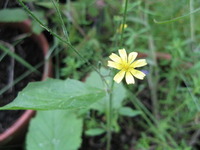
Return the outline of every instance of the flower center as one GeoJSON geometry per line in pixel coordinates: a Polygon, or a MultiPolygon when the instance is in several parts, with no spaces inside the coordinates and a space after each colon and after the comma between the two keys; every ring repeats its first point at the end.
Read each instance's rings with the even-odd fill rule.
{"type": "Polygon", "coordinates": [[[129,72],[131,69],[130,65],[132,65],[126,62],[125,62],[121,65],[123,65],[123,69],[125,72],[129,72]]]}

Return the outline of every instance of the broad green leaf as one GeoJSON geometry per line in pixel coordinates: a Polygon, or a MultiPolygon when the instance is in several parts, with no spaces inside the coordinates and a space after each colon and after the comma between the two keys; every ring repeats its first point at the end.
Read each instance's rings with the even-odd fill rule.
{"type": "Polygon", "coordinates": [[[106,132],[103,128],[92,128],[94,129],[90,129],[85,132],[86,135],[91,136],[95,136],[100,135],[106,132]]]}
{"type": "MultiPolygon", "coordinates": [[[[126,95],[126,91],[122,83],[119,84],[115,83],[114,82],[113,90],[113,94],[112,105],[113,109],[120,109],[118,108],[122,107],[122,103],[126,95]]],[[[104,85],[99,76],[96,72],[92,72],[88,78],[86,79],[86,83],[91,86],[96,87],[98,87],[102,89],[102,90],[105,89],[104,85]]],[[[100,110],[98,111],[104,112],[106,108],[106,104],[108,101],[108,97],[106,95],[101,99],[103,100],[98,101],[92,105],[91,104],[91,108],[95,109],[96,110],[100,110]]],[[[100,69],[102,70],[100,70],[103,75],[107,76],[109,75],[109,71],[103,68],[100,69]]],[[[111,78],[113,77],[106,77],[108,84],[111,84],[113,79],[111,78]]]]}
{"type": "Polygon", "coordinates": [[[7,9],[9,8],[0,10],[0,22],[20,22],[25,20],[28,19],[28,15],[24,10],[19,8],[17,8],[7,9]]]}
{"type": "Polygon", "coordinates": [[[85,108],[89,107],[89,106],[95,102],[96,102],[101,99],[105,96],[105,91],[102,90],[97,88],[91,87],[79,81],[70,79],[65,80],[53,79],[47,79],[46,81],[34,82],[31,83],[20,92],[16,99],[11,103],[5,106],[0,108],[0,110],[10,110],[23,109],[44,110],[66,109],[71,110],[85,108]]]}
{"type": "Polygon", "coordinates": [[[133,108],[127,107],[121,107],[119,110],[119,114],[123,115],[124,116],[133,117],[141,114],[143,112],[136,110],[131,109],[133,108]]]}
{"type": "Polygon", "coordinates": [[[26,140],[27,150],[77,150],[80,146],[81,142],[82,126],[83,123],[81,118],[78,119],[75,115],[71,113],[67,113],[66,111],[62,110],[56,110],[52,111],[39,111],[34,119],[32,119],[29,127],[29,131],[26,140]]]}

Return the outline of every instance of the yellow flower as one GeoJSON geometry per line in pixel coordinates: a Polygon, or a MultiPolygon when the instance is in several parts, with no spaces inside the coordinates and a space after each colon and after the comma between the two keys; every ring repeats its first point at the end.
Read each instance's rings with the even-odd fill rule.
{"type": "MultiPolygon", "coordinates": [[[[116,32],[119,33],[121,33],[122,32],[123,24],[120,24],[120,25],[116,32]]],[[[124,29],[128,27],[128,25],[126,24],[124,24],[124,29]]]]}
{"type": "Polygon", "coordinates": [[[147,63],[145,59],[141,59],[134,61],[136,58],[138,54],[137,52],[132,52],[127,56],[126,50],[124,49],[119,49],[118,51],[120,56],[117,55],[113,53],[108,57],[113,61],[108,61],[108,66],[120,70],[115,76],[114,79],[117,83],[120,83],[124,77],[124,75],[127,83],[128,84],[134,84],[135,82],[134,77],[135,77],[142,80],[143,78],[144,80],[145,74],[141,71],[134,69],[140,67],[147,65],[147,63]]]}

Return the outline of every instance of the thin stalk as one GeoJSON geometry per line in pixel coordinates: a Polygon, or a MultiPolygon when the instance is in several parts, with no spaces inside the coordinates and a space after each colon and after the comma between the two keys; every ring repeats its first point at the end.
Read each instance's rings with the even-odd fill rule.
{"type": "Polygon", "coordinates": [[[111,148],[112,132],[112,96],[113,96],[112,94],[114,83],[112,79],[111,88],[109,89],[107,89],[108,99],[107,107],[107,111],[106,116],[107,114],[106,118],[107,122],[107,137],[106,150],[110,150],[111,148]]]}
{"type": "Polygon", "coordinates": [[[55,54],[56,52],[55,57],[55,78],[58,79],[60,78],[60,68],[59,65],[60,67],[59,63],[60,65],[59,57],[59,53],[55,48],[55,54]]]}
{"type": "Polygon", "coordinates": [[[108,96],[107,109],[106,114],[107,128],[107,137],[106,141],[107,139],[106,144],[106,150],[110,150],[111,146],[111,137],[112,139],[111,134],[111,110],[112,106],[111,105],[112,103],[110,98],[110,94],[108,93],[107,92],[108,96]]]}
{"type": "Polygon", "coordinates": [[[39,74],[41,73],[30,64],[28,62],[18,55],[14,53],[10,50],[9,51],[9,47],[11,47],[13,46],[3,41],[0,41],[0,50],[7,53],[9,56],[13,58],[24,66],[30,70],[32,70],[37,73],[39,74]]]}
{"type": "Polygon", "coordinates": [[[61,15],[60,10],[58,7],[59,4],[54,1],[56,0],[51,0],[55,8],[60,20],[63,31],[64,35],[67,39],[68,42],[70,43],[70,42],[67,30],[65,26],[65,24],[63,20],[61,15]]]}
{"type": "MultiPolygon", "coordinates": [[[[16,79],[14,80],[13,85],[8,85],[4,87],[4,88],[0,90],[0,95],[1,95],[5,92],[11,87],[9,86],[13,86],[22,80],[33,72],[35,72],[33,70],[29,70],[27,71],[20,76],[16,79]]],[[[39,68],[47,61],[49,61],[50,57],[46,57],[45,60],[46,61],[41,62],[34,66],[34,68],[38,69],[39,68]]],[[[53,53],[55,54],[52,54],[52,58],[53,57],[57,54],[53,53]]],[[[63,49],[58,49],[60,50],[56,52],[59,52],[63,49]]]]}
{"type": "MultiPolygon", "coordinates": [[[[108,94],[109,99],[107,115],[107,132],[107,150],[110,150],[111,144],[111,135],[112,135],[111,131],[111,127],[112,119],[111,121],[112,107],[112,90],[109,86],[104,77],[97,68],[93,65],[80,54],[79,52],[69,41],[64,39],[60,36],[54,32],[39,20],[27,7],[21,0],[18,0],[18,1],[24,9],[28,12],[30,16],[36,20],[41,26],[42,27],[59,40],[64,43],[76,53],[86,64],[92,67],[92,69],[98,73],[102,80],[105,85],[107,94],[108,94]]],[[[126,0],[125,12],[124,19],[124,23],[125,25],[126,18],[127,2],[129,0],[126,0]]],[[[61,15],[58,17],[62,18],[61,15]]],[[[122,37],[123,39],[123,34],[122,37]]]]}
{"type": "MultiPolygon", "coordinates": [[[[152,32],[149,32],[148,39],[148,44],[150,51],[151,57],[154,63],[154,66],[150,66],[150,73],[148,78],[149,86],[151,90],[151,97],[153,108],[153,113],[158,120],[159,118],[159,107],[157,92],[158,77],[157,62],[156,58],[155,45],[153,37],[151,33],[152,32]]],[[[149,28],[149,20],[148,22],[149,18],[147,13],[146,12],[144,19],[145,17],[146,27],[149,28]]],[[[149,8],[149,3],[146,1],[145,9],[148,10],[149,8]]]]}
{"type": "Polygon", "coordinates": [[[75,47],[68,41],[64,39],[60,36],[54,32],[39,20],[28,8],[21,0],[18,0],[18,1],[23,8],[28,12],[30,16],[38,22],[41,26],[42,27],[46,30],[51,34],[57,38],[59,40],[64,43],[76,53],[87,65],[92,67],[93,70],[97,72],[103,81],[106,86],[108,87],[108,85],[106,81],[102,75],[96,67],[83,57],[75,47]]]}
{"type": "MultiPolygon", "coordinates": [[[[195,35],[194,23],[195,24],[194,14],[192,13],[190,15],[190,28],[191,42],[191,50],[193,50],[194,49],[195,35]]],[[[194,0],[190,0],[190,12],[192,12],[194,11],[194,0]]]]}
{"type": "Polygon", "coordinates": [[[163,143],[167,143],[167,137],[169,140],[173,145],[173,146],[177,148],[178,146],[176,142],[167,131],[165,131],[161,134],[162,133],[157,132],[159,128],[159,123],[158,121],[141,102],[133,93],[129,92],[129,93],[133,99],[131,99],[131,101],[136,108],[137,109],[143,112],[142,114],[141,114],[144,119],[147,123],[150,129],[152,129],[152,132],[153,130],[156,137],[157,135],[157,138],[161,140],[160,142],[162,141],[163,143]]]}
{"type": "Polygon", "coordinates": [[[171,23],[179,20],[189,16],[191,14],[192,14],[196,13],[200,11],[200,8],[198,8],[189,13],[183,15],[179,17],[174,18],[169,20],[161,21],[156,21],[158,20],[154,19],[154,22],[158,24],[162,24],[171,23]]]}
{"type": "Polygon", "coordinates": [[[123,43],[123,41],[124,27],[126,23],[127,7],[128,7],[128,0],[126,0],[125,3],[125,7],[123,15],[122,29],[122,30],[120,44],[121,47],[123,43]]]}
{"type": "MultiPolygon", "coordinates": [[[[13,86],[14,76],[14,72],[15,60],[12,56],[10,59],[9,73],[8,76],[8,86],[11,88],[7,91],[9,92],[12,92],[13,89],[12,84],[13,86]]],[[[12,53],[15,53],[15,50],[13,46],[11,44],[10,46],[10,51],[11,49],[12,53]]]]}
{"type": "MultiPolygon", "coordinates": [[[[29,70],[27,71],[21,75],[16,79],[13,81],[12,86],[11,84],[7,85],[3,88],[0,90],[0,95],[1,95],[8,90],[13,86],[22,80],[33,72],[35,72],[33,70],[29,70]]],[[[39,63],[39,64],[35,66],[33,66],[37,69],[42,66],[43,63],[39,63]]]]}
{"type": "MultiPolygon", "coordinates": [[[[107,137],[106,150],[110,150],[111,148],[112,132],[112,128],[111,130],[112,124],[112,94],[114,83],[112,79],[111,88],[110,88],[107,86],[108,101],[107,106],[107,111],[106,115],[107,123],[107,137]]],[[[126,23],[127,8],[128,4],[128,0],[126,0],[125,3],[125,7],[123,15],[122,30],[121,34],[120,47],[122,46],[123,42],[124,27],[126,23]]],[[[117,41],[116,43],[118,43],[117,41]]]]}
{"type": "Polygon", "coordinates": [[[7,54],[7,52],[4,52],[0,57],[0,63],[3,59],[7,54]]]}
{"type": "MultiPolygon", "coordinates": [[[[71,0],[67,0],[67,8],[68,12],[67,12],[69,16],[67,17],[72,17],[70,16],[71,14],[71,0]]],[[[70,21],[67,21],[68,30],[69,29],[70,29],[71,26],[70,21]]]]}

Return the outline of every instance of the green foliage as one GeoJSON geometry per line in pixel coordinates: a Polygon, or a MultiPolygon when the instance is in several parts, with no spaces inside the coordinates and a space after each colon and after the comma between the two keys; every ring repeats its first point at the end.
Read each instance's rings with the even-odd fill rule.
{"type": "Polygon", "coordinates": [[[91,104],[101,99],[105,96],[105,91],[102,90],[97,88],[91,87],[82,82],[70,79],[65,80],[51,79],[47,79],[49,80],[39,82],[35,82],[31,83],[26,87],[24,89],[22,92],[20,92],[16,99],[11,103],[1,108],[0,109],[3,110],[7,109],[11,110],[20,109],[24,109],[45,110],[66,109],[66,110],[81,109],[89,107],[91,104]]]}
{"type": "Polygon", "coordinates": [[[81,140],[82,128],[82,119],[77,117],[75,114],[67,112],[68,111],[62,110],[55,110],[53,111],[38,111],[36,117],[32,119],[29,127],[29,131],[28,135],[26,139],[27,150],[62,150],[76,150],[80,147],[82,139],[81,140]]]}
{"type": "Polygon", "coordinates": [[[0,22],[20,22],[28,19],[28,15],[23,9],[19,8],[12,9],[6,8],[8,9],[4,9],[0,10],[0,22]]]}
{"type": "MultiPolygon", "coordinates": [[[[119,137],[128,136],[128,141],[131,141],[130,147],[126,148],[124,144],[122,149],[128,149],[145,150],[151,149],[160,150],[188,150],[192,149],[197,150],[199,145],[198,140],[195,136],[199,134],[199,117],[200,105],[199,100],[200,92],[200,83],[198,70],[200,69],[199,37],[199,3],[193,0],[189,0],[194,2],[193,10],[190,10],[188,0],[151,1],[143,1],[129,1],[126,22],[128,26],[125,30],[122,46],[130,52],[134,51],[141,52],[148,54],[147,58],[149,63],[148,74],[146,79],[133,85],[124,86],[123,83],[117,84],[113,83],[113,89],[112,131],[118,134],[119,137]],[[157,52],[162,52],[169,53],[173,58],[169,60],[164,60],[163,58],[155,59],[157,52]],[[161,21],[170,20],[165,24],[157,24],[154,20],[161,21]],[[192,22],[191,19],[192,14],[195,18],[192,22]],[[192,32],[194,32],[194,39],[192,39],[192,32]],[[157,109],[158,115],[153,112],[157,109]],[[132,128],[135,132],[130,132],[132,128]]],[[[61,73],[61,77],[65,79],[69,77],[75,79],[85,78],[89,74],[85,84],[73,80],[50,80],[39,83],[32,83],[18,95],[15,101],[4,108],[15,109],[74,109],[87,108],[82,111],[82,115],[85,125],[83,129],[85,136],[94,136],[103,135],[106,131],[106,119],[108,97],[105,93],[105,87],[97,73],[91,71],[91,66],[86,65],[86,63],[75,54],[71,48],[60,42],[53,40],[52,53],[56,55],[55,66],[58,74],[61,73]],[[38,101],[34,103],[32,98],[24,96],[24,92],[38,101]],[[78,101],[73,103],[74,98],[78,101]]],[[[112,78],[114,75],[109,70],[105,70],[102,66],[106,66],[106,61],[111,52],[116,52],[119,48],[121,34],[115,32],[123,21],[124,1],[108,0],[110,1],[88,0],[77,0],[59,4],[59,8],[71,43],[86,60],[96,66],[99,64],[100,71],[107,81],[108,85],[112,85],[112,78]]],[[[47,0],[42,1],[38,0],[26,0],[27,3],[31,2],[40,20],[50,26],[54,32],[58,34],[66,40],[59,18],[52,3],[47,0]]],[[[39,33],[43,30],[39,25],[34,27],[34,32],[39,33]]],[[[13,11],[5,14],[11,17],[12,20],[20,18],[13,18],[13,11]]],[[[8,53],[6,50],[0,58],[0,61],[8,53]]],[[[21,20],[27,16],[21,12],[18,14],[22,13],[21,20]]],[[[68,119],[61,115],[63,120],[68,119]]],[[[73,114],[70,119],[76,118],[73,114]]],[[[1,16],[0,19],[8,19],[1,16]]],[[[38,120],[38,122],[43,122],[43,120],[38,120]]],[[[38,23],[33,22],[33,25],[38,23]]]]}
{"type": "MultiPolygon", "coordinates": [[[[126,95],[126,93],[125,89],[121,83],[120,84],[114,83],[113,87],[113,91],[112,108],[114,109],[118,109],[122,107],[122,103],[126,95]]],[[[104,88],[104,84],[101,80],[100,76],[95,72],[92,72],[88,78],[87,76],[86,83],[87,84],[95,88],[97,88],[97,87],[103,90],[104,88]]],[[[106,95],[104,98],[90,106],[92,107],[90,108],[97,110],[101,112],[105,112],[106,110],[108,99],[108,98],[106,95]]],[[[104,79],[106,79],[109,85],[111,85],[113,81],[111,80],[113,80],[109,75],[109,73],[110,71],[103,68],[102,67],[100,71],[104,76],[108,76],[104,79]]]]}
{"type": "MultiPolygon", "coordinates": [[[[32,23],[32,31],[36,34],[40,34],[44,29],[39,25],[37,21],[33,20],[32,23]]],[[[37,11],[33,12],[36,17],[37,15],[37,19],[38,17],[45,25],[47,22],[45,18],[44,13],[43,11],[42,11],[37,11]]]]}
{"type": "Polygon", "coordinates": [[[91,128],[93,129],[89,129],[85,131],[85,134],[88,136],[95,136],[100,135],[106,132],[105,131],[105,130],[101,128],[91,128]]]}
{"type": "Polygon", "coordinates": [[[131,109],[133,108],[127,107],[121,107],[119,110],[119,114],[124,116],[133,117],[141,114],[141,111],[135,110],[131,109]]]}

